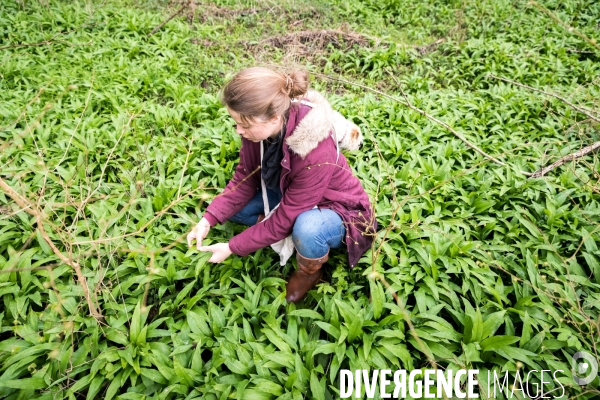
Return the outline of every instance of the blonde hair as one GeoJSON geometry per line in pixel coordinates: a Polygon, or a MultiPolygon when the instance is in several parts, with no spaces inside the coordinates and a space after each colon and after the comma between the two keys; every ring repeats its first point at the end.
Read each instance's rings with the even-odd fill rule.
{"type": "Polygon", "coordinates": [[[257,118],[270,119],[278,115],[285,115],[290,108],[292,99],[298,99],[305,95],[308,89],[308,73],[304,70],[295,70],[287,73],[262,67],[254,67],[240,70],[226,85],[222,93],[222,102],[230,109],[239,114],[242,121],[247,122],[257,118]]]}

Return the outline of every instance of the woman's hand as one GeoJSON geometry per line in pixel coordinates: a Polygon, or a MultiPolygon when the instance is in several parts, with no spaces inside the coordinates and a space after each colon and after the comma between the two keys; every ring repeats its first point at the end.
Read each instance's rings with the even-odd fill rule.
{"type": "Polygon", "coordinates": [[[229,247],[229,243],[218,243],[213,245],[207,246],[198,247],[198,250],[203,251],[209,251],[213,253],[213,254],[208,261],[215,263],[219,263],[223,261],[232,254],[232,252],[229,247]]]}
{"type": "Polygon", "coordinates": [[[201,250],[202,245],[202,241],[207,235],[211,227],[209,222],[203,217],[200,221],[192,230],[187,236],[188,247],[191,247],[194,239],[196,240],[196,244],[197,250],[201,250]]]}

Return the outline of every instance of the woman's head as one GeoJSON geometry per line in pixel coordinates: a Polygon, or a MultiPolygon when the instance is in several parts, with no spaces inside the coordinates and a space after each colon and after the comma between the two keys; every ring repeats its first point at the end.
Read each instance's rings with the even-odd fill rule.
{"type": "Polygon", "coordinates": [[[283,118],[289,109],[293,99],[302,97],[308,91],[308,73],[303,70],[295,70],[289,73],[281,72],[262,67],[254,67],[245,69],[237,73],[226,85],[222,94],[222,100],[231,115],[239,117],[240,122],[247,125],[257,122],[265,122],[277,118],[283,118]]]}

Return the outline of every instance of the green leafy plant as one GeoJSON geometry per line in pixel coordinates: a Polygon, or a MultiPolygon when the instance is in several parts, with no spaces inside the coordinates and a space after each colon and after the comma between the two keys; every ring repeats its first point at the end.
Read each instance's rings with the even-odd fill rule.
{"type": "MultiPolygon", "coordinates": [[[[288,1],[251,5],[235,0],[222,0],[187,8],[149,35],[182,5],[159,2],[7,2],[0,17],[0,180],[0,397],[11,399],[110,398],[131,399],[336,399],[341,369],[480,369],[480,395],[487,398],[487,372],[515,374],[536,369],[563,370],[557,376],[569,397],[596,398],[598,380],[583,388],[572,380],[570,358],[578,350],[598,355],[600,284],[598,159],[592,152],[535,179],[525,176],[598,140],[599,55],[588,42],[554,21],[553,15],[589,39],[597,36],[600,4],[583,0],[542,3],[549,14],[527,4],[502,1],[470,3],[421,0],[408,4],[392,1],[288,1]],[[217,95],[227,76],[246,66],[264,62],[287,65],[292,61],[314,71],[312,86],[327,93],[333,106],[360,126],[366,139],[360,151],[345,154],[375,206],[379,229],[373,246],[354,270],[348,269],[344,252],[332,252],[325,278],[299,305],[285,303],[285,280],[295,266],[280,267],[276,255],[268,248],[244,258],[233,256],[217,266],[184,242],[185,235],[233,173],[241,144],[217,95]],[[293,32],[318,32],[327,27],[367,38],[347,48],[327,42],[310,54],[289,47],[254,46],[293,32]],[[504,164],[500,165],[466,145],[452,130],[504,164]]],[[[213,228],[206,242],[225,241],[243,228],[230,223],[213,228]]]]}

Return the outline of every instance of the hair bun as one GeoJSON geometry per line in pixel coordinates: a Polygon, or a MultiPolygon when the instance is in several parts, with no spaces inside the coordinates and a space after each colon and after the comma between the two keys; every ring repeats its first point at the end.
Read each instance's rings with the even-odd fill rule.
{"type": "Polygon", "coordinates": [[[308,71],[301,69],[297,70],[293,70],[288,74],[286,74],[286,87],[285,85],[286,92],[290,98],[295,99],[303,96],[307,93],[309,82],[308,71]]]}
{"type": "Polygon", "coordinates": [[[285,89],[286,93],[288,96],[293,97],[291,96],[294,86],[294,82],[291,76],[286,74],[285,76],[286,78],[286,84],[285,89]]]}

